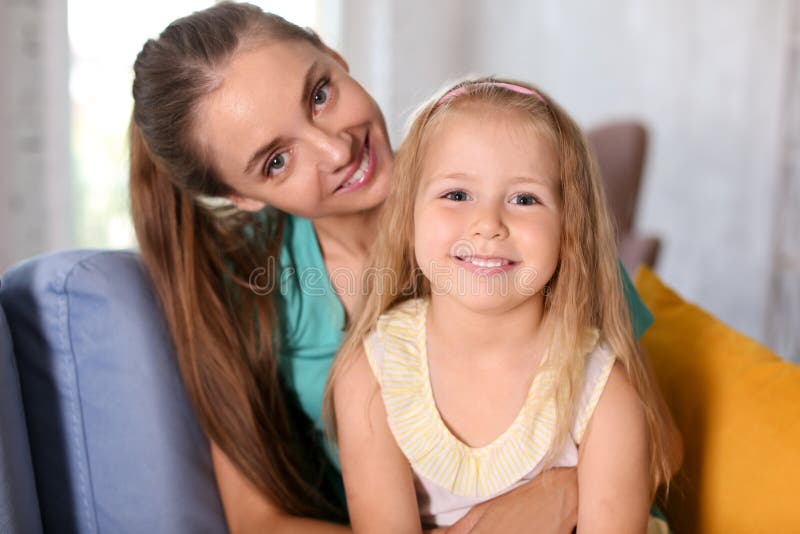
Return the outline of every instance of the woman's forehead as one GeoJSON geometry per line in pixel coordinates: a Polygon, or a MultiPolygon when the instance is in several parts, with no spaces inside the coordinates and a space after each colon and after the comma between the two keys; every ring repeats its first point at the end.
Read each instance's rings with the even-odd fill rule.
{"type": "Polygon", "coordinates": [[[196,133],[199,141],[211,155],[212,159],[226,167],[244,159],[265,139],[284,134],[284,130],[297,122],[304,111],[303,93],[310,77],[314,77],[314,71],[326,67],[333,58],[322,50],[302,41],[272,41],[258,46],[249,46],[238,51],[231,60],[219,73],[219,85],[201,101],[198,112],[196,133]]]}
{"type": "Polygon", "coordinates": [[[260,90],[289,90],[302,81],[311,65],[316,62],[326,62],[333,59],[328,53],[306,41],[294,40],[286,40],[280,41],[272,40],[243,46],[235,52],[228,64],[220,72],[222,85],[235,86],[241,85],[250,86],[258,82],[264,83],[260,90]]]}

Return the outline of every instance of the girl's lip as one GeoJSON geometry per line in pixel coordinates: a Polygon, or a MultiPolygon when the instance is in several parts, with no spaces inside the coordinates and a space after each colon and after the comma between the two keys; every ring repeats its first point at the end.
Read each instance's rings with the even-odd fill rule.
{"type": "Polygon", "coordinates": [[[487,276],[505,273],[515,268],[519,262],[496,256],[470,255],[472,256],[464,257],[454,256],[458,263],[466,269],[480,275],[487,275],[487,276]],[[501,265],[488,267],[477,265],[468,260],[474,258],[487,261],[490,260],[496,260],[501,262],[501,265]]]}
{"type": "Polygon", "coordinates": [[[363,145],[356,158],[348,175],[344,178],[338,187],[334,190],[334,194],[349,192],[353,191],[362,187],[369,182],[373,175],[375,164],[375,152],[369,138],[369,133],[367,133],[363,145]],[[354,175],[357,172],[363,158],[365,149],[368,154],[368,165],[364,173],[364,177],[356,182],[346,187],[343,184],[347,183],[354,175]]]}

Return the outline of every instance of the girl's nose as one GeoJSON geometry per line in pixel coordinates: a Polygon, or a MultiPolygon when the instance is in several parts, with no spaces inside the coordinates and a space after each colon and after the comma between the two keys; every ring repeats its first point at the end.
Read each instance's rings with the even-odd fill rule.
{"type": "Polygon", "coordinates": [[[475,218],[472,227],[472,233],[474,237],[482,237],[486,239],[503,239],[508,237],[508,229],[503,220],[501,209],[494,206],[486,206],[476,210],[475,218]]]}

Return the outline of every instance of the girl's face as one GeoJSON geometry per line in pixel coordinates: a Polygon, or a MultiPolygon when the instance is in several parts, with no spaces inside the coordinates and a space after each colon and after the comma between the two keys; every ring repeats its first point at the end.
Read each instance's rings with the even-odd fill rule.
{"type": "Polygon", "coordinates": [[[550,141],[512,112],[483,104],[468,104],[466,111],[456,110],[430,133],[414,208],[415,250],[417,263],[430,281],[433,294],[456,299],[471,309],[502,311],[524,304],[543,305],[542,289],[555,272],[559,258],[561,232],[558,163],[550,141]]]}
{"type": "Polygon", "coordinates": [[[375,101],[348,73],[346,63],[334,52],[321,50],[306,42],[282,41],[241,49],[220,73],[220,86],[201,102],[198,111],[197,138],[222,176],[223,181],[236,192],[229,198],[243,209],[256,210],[267,204],[286,212],[310,218],[344,215],[374,208],[386,198],[389,188],[393,155],[389,143],[384,119],[375,101]]]}

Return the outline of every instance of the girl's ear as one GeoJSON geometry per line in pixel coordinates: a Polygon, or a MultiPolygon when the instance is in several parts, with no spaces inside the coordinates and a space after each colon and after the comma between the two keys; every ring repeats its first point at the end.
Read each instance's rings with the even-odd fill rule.
{"type": "Polygon", "coordinates": [[[229,201],[233,203],[236,207],[242,210],[247,211],[254,212],[259,211],[265,207],[265,203],[254,199],[233,194],[226,197],[229,201]]]}

